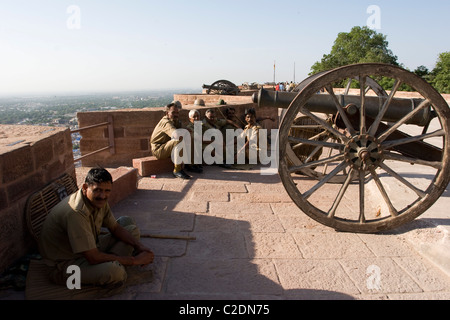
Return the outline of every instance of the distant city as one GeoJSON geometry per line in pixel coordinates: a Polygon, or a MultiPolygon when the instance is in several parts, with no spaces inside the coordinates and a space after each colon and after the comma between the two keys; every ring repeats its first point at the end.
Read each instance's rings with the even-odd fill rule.
{"type": "MultiPolygon", "coordinates": [[[[144,108],[161,107],[171,102],[175,93],[196,93],[191,89],[173,91],[171,90],[162,90],[110,93],[69,94],[39,95],[24,95],[6,96],[0,97],[0,124],[17,125],[29,125],[48,126],[69,127],[71,130],[78,129],[77,112],[108,110],[131,108],[144,108]]],[[[73,133],[72,138],[75,159],[79,151],[79,141],[81,137],[79,133],[73,133]]]]}

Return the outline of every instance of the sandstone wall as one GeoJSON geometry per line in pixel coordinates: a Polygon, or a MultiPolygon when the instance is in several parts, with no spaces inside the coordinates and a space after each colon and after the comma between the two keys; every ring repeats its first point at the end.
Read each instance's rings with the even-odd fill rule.
{"type": "Polygon", "coordinates": [[[65,128],[34,126],[0,125],[0,263],[0,274],[10,265],[29,251],[35,245],[28,231],[25,216],[25,205],[29,196],[65,173],[69,174],[75,178],[75,171],[70,130],[65,128]]]}

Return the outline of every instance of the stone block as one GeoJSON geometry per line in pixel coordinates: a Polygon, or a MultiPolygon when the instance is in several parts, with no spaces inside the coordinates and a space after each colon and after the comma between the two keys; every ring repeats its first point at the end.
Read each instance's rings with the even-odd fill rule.
{"type": "Polygon", "coordinates": [[[17,180],[9,184],[6,189],[10,203],[12,203],[26,197],[35,191],[39,189],[39,187],[43,185],[42,177],[42,173],[33,173],[23,179],[17,180]]]}
{"type": "Polygon", "coordinates": [[[113,206],[122,200],[126,198],[132,194],[137,190],[138,177],[137,176],[137,170],[133,168],[125,167],[120,167],[110,172],[113,179],[113,189],[111,194],[108,200],[109,205],[113,206]]]}
{"type": "Polygon", "coordinates": [[[34,156],[35,164],[36,169],[39,169],[46,164],[52,160],[53,156],[53,143],[51,138],[46,138],[35,143],[32,147],[32,151],[34,156]]]}
{"type": "Polygon", "coordinates": [[[148,157],[140,158],[133,159],[133,167],[137,169],[140,176],[145,177],[158,174],[171,172],[174,166],[171,159],[164,159],[160,160],[153,156],[148,157]]]}
{"type": "Polygon", "coordinates": [[[3,183],[9,183],[29,174],[29,173],[34,171],[32,155],[31,154],[31,149],[29,146],[25,146],[10,152],[2,155],[3,159],[3,183]]]}

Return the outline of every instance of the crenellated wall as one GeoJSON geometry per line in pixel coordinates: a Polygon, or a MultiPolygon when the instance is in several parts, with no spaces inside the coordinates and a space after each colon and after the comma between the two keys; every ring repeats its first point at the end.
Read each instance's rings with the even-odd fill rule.
{"type": "Polygon", "coordinates": [[[12,263],[24,255],[34,244],[28,231],[25,216],[25,210],[26,202],[29,196],[49,183],[66,173],[76,178],[74,165],[70,130],[66,128],[35,126],[7,125],[0,125],[0,263],[0,274],[12,263]]]}

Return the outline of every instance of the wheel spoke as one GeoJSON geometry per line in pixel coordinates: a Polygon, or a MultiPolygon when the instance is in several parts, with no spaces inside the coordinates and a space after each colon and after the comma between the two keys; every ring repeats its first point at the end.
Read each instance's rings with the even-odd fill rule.
{"type": "Polygon", "coordinates": [[[324,148],[320,146],[316,146],[314,149],[308,156],[305,160],[304,162],[307,163],[316,155],[318,151],[319,151],[324,148]]]}
{"type": "Polygon", "coordinates": [[[336,210],[338,207],[349,185],[352,180],[352,176],[354,169],[352,168],[347,176],[347,177],[340,190],[333,204],[328,213],[328,217],[332,219],[335,215],[336,210]]]}
{"type": "Polygon", "coordinates": [[[313,167],[321,165],[330,163],[336,161],[340,161],[344,159],[344,154],[340,154],[327,158],[311,162],[309,162],[299,166],[293,166],[289,167],[289,172],[291,173],[299,171],[306,168],[313,167]]]}
{"type": "Polygon", "coordinates": [[[383,162],[382,164],[381,162],[380,167],[384,170],[390,175],[395,178],[408,187],[416,193],[420,198],[424,198],[426,195],[426,193],[421,190],[417,188],[408,181],[394,171],[386,165],[383,162]]]}
{"type": "Polygon", "coordinates": [[[318,117],[312,113],[303,106],[302,108],[301,106],[300,112],[301,112],[309,117],[316,122],[320,124],[327,130],[331,133],[335,135],[336,137],[340,137],[342,141],[347,142],[349,139],[343,134],[331,126],[324,120],[318,117]]]}
{"type": "Polygon", "coordinates": [[[379,177],[373,168],[371,168],[370,171],[373,178],[383,198],[389,209],[391,216],[394,217],[398,216],[398,212],[397,211],[394,207],[382,184],[380,179],[379,178],[379,177]]]}
{"type": "Polygon", "coordinates": [[[346,167],[349,165],[345,162],[342,162],[331,172],[327,175],[314,186],[309,190],[302,195],[304,199],[308,199],[312,194],[336,175],[346,167]]]}
{"type": "Polygon", "coordinates": [[[320,125],[293,125],[291,126],[290,127],[290,128],[295,129],[322,129],[322,126],[320,125]]]}
{"type": "Polygon", "coordinates": [[[442,136],[446,135],[443,129],[441,129],[430,133],[409,137],[396,140],[390,140],[382,143],[382,147],[385,149],[389,149],[393,147],[398,145],[405,144],[418,141],[421,141],[425,139],[435,137],[442,136]]]}
{"type": "Polygon", "coordinates": [[[366,132],[366,119],[365,100],[365,87],[366,77],[364,76],[360,76],[360,93],[361,97],[360,116],[360,134],[365,134],[366,132]]]}
{"type": "Polygon", "coordinates": [[[347,116],[347,114],[338,100],[330,84],[326,87],[326,89],[332,98],[335,104],[337,109],[341,116],[345,124],[347,129],[351,136],[355,135],[355,131],[352,125],[347,116]]]}
{"type": "Polygon", "coordinates": [[[430,103],[428,100],[424,100],[419,106],[406,115],[395,124],[391,127],[388,130],[378,137],[378,142],[382,142],[390,135],[402,125],[404,124],[410,119],[417,113],[424,108],[430,105],[430,103]]]}
{"type": "Polygon", "coordinates": [[[359,210],[360,208],[359,221],[360,223],[364,223],[365,221],[365,171],[361,170],[359,172],[359,210]]]}
{"type": "Polygon", "coordinates": [[[344,95],[348,95],[351,87],[351,84],[353,80],[351,77],[347,83],[345,90],[344,95]]]}
{"type": "MultiPolygon", "coordinates": [[[[323,137],[328,135],[326,131],[324,131],[312,137],[308,138],[308,142],[309,141],[317,140],[323,137]]],[[[291,148],[295,150],[303,145],[303,143],[298,143],[291,148]]],[[[288,140],[292,137],[293,139],[297,139],[297,137],[288,136],[288,140]]]]}
{"type": "MultiPolygon", "coordinates": [[[[299,144],[314,145],[323,147],[327,147],[337,149],[342,149],[346,147],[342,144],[337,143],[333,143],[322,141],[312,140],[300,138],[289,136],[288,139],[289,142],[297,143],[299,144]]],[[[299,147],[301,145],[297,145],[293,147],[294,149],[299,147]]]]}
{"type": "Polygon", "coordinates": [[[394,96],[398,89],[401,84],[401,80],[396,80],[396,81],[392,90],[388,98],[385,102],[383,106],[370,128],[368,132],[368,134],[374,136],[378,129],[378,127],[394,96]]]}
{"type": "Polygon", "coordinates": [[[428,161],[404,156],[394,153],[389,152],[385,152],[384,155],[385,159],[398,161],[405,162],[412,164],[418,164],[427,166],[432,167],[436,169],[442,169],[442,162],[434,161],[428,161]]]}

